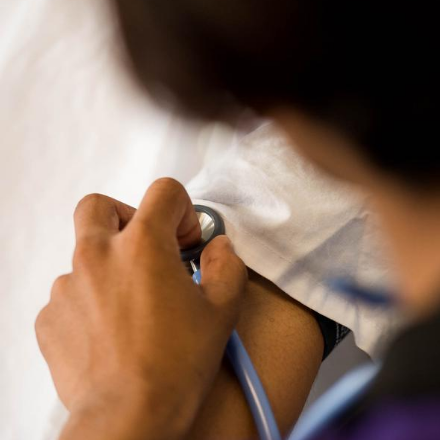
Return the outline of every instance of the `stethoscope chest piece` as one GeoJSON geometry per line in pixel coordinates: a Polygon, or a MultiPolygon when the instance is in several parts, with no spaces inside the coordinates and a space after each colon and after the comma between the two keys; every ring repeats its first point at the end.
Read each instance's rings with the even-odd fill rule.
{"type": "Polygon", "coordinates": [[[198,216],[202,231],[202,238],[200,243],[193,248],[181,250],[181,258],[183,262],[188,263],[192,261],[199,262],[202,253],[204,249],[215,237],[225,234],[225,226],[223,221],[219,214],[214,210],[208,207],[200,205],[193,205],[198,216]]]}

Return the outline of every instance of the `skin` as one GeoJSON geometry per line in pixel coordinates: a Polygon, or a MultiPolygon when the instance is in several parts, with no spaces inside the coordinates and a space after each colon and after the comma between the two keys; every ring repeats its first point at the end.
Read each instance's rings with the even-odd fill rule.
{"type": "Polygon", "coordinates": [[[188,438],[255,438],[256,433],[250,413],[236,378],[225,362],[220,366],[225,345],[232,328],[237,327],[266,388],[282,432],[287,432],[299,415],[320,365],[323,351],[322,335],[311,311],[286,296],[270,282],[251,272],[249,279],[243,262],[235,255],[228,239],[220,236],[206,248],[201,261],[204,276],[201,287],[195,286],[180,261],[179,247],[187,247],[200,240],[200,227],[187,193],[179,183],[171,179],[160,179],[150,187],[138,211],[116,200],[96,194],[82,199],[75,212],[76,245],[72,272],[55,280],[49,305],[40,314],[36,322],[37,337],[61,399],[72,415],[61,436],[62,440],[77,438],[87,439],[188,438]]]}
{"type": "MultiPolygon", "coordinates": [[[[208,247],[203,260],[204,282],[200,290],[188,283],[178,264],[178,242],[193,239],[198,233],[183,188],[178,189],[164,203],[159,200],[177,184],[167,181],[157,198],[154,188],[149,190],[136,216],[132,209],[116,201],[110,203],[118,209],[106,207],[95,197],[83,202],[76,211],[77,232],[87,238],[78,240],[73,273],[68,276],[70,281],[55,283],[52,301],[37,321],[37,335],[61,397],[72,413],[61,439],[110,440],[196,438],[213,438],[214,433],[237,439],[253,430],[236,383],[227,368],[220,369],[221,356],[229,333],[239,321],[239,328],[262,376],[283,429],[297,417],[318,368],[322,347],[317,328],[309,312],[283,297],[274,287],[253,275],[246,281],[243,263],[236,258],[224,238],[217,239],[208,247]],[[241,422],[230,432],[222,430],[229,408],[233,408],[241,422]],[[271,326],[271,316],[283,314],[280,325],[271,326]],[[297,358],[287,349],[289,343],[296,344],[297,358]],[[171,225],[166,220],[175,209],[177,213],[171,225]],[[302,324],[296,327],[291,318],[296,315],[302,324]],[[239,310],[244,300],[247,306],[240,318],[239,310]],[[157,202],[163,203],[163,210],[155,213],[157,202]],[[177,344],[170,342],[169,334],[176,334],[177,344]],[[174,307],[183,297],[182,307],[174,307]],[[292,387],[282,387],[287,379],[292,387]],[[273,351],[267,357],[267,350],[274,345],[273,351]],[[102,260],[113,262],[103,267],[102,260]],[[121,316],[120,303],[126,312],[121,316]],[[164,239],[167,245],[165,250],[161,244],[164,239]],[[78,335],[78,328],[83,329],[82,336],[78,335]],[[145,325],[150,319],[154,326],[145,325]],[[153,331],[157,326],[164,331],[153,331]]],[[[304,155],[328,173],[356,184],[371,195],[393,253],[399,278],[402,306],[413,319],[422,319],[438,307],[440,228],[440,196],[438,191],[421,194],[379,171],[358,153],[351,139],[294,109],[276,108],[271,114],[304,155]]]]}

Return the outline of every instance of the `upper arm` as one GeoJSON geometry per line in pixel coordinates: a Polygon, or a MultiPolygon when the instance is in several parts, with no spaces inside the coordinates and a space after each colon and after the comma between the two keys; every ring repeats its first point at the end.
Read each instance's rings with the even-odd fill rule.
{"type": "MultiPolygon", "coordinates": [[[[323,338],[319,327],[311,311],[286,295],[272,283],[250,270],[249,281],[246,290],[243,309],[237,329],[250,355],[267,393],[281,431],[284,435],[289,431],[299,416],[320,366],[323,354],[323,338]]],[[[248,439],[257,437],[252,417],[239,384],[231,368],[225,360],[188,438],[192,440],[211,439],[248,439]]]]}

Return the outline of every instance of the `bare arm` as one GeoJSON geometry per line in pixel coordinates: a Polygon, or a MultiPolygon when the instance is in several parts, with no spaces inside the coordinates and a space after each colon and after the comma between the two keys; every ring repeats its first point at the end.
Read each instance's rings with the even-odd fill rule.
{"type": "MultiPolygon", "coordinates": [[[[278,423],[283,434],[289,431],[299,416],[320,366],[323,352],[323,338],[318,325],[311,311],[289,297],[272,283],[249,270],[249,280],[246,290],[242,314],[237,329],[258,371],[273,407],[278,423]]],[[[229,438],[238,439],[256,438],[256,432],[252,418],[238,382],[226,360],[203,406],[188,438],[192,440],[212,440],[229,438]]]]}

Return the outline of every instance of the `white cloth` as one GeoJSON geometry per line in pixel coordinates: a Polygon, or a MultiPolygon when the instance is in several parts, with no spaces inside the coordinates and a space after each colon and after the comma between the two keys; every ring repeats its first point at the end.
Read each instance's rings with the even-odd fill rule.
{"type": "Polygon", "coordinates": [[[331,291],[326,285],[325,281],[334,276],[350,276],[369,288],[390,286],[390,273],[384,254],[385,245],[379,245],[380,239],[374,219],[365,206],[365,201],[349,187],[322,175],[300,157],[282,135],[267,123],[225,152],[221,158],[211,162],[188,185],[189,192],[195,203],[204,204],[216,209],[224,218],[228,235],[233,241],[238,254],[248,266],[278,286],[286,293],[312,309],[344,325],[353,330],[357,345],[373,357],[377,354],[378,348],[392,335],[399,320],[393,313],[378,307],[372,308],[347,301],[346,297],[331,291]]]}

